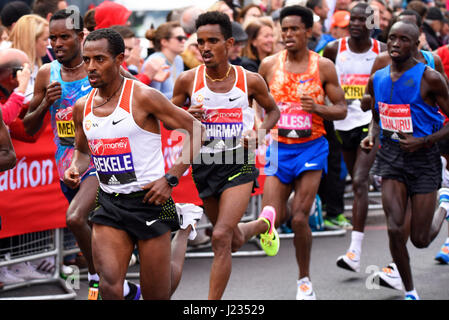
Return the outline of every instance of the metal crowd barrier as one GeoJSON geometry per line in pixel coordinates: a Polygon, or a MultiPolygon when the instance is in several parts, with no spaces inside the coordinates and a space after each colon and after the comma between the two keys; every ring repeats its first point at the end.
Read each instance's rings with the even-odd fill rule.
{"type": "MultiPolygon", "coordinates": [[[[66,229],[57,229],[32,233],[14,237],[14,244],[11,239],[11,246],[4,246],[0,248],[0,267],[12,265],[17,263],[26,262],[48,257],[55,257],[55,271],[48,278],[42,279],[28,280],[17,284],[5,285],[0,289],[0,293],[6,291],[35,285],[46,284],[57,284],[66,292],[61,294],[19,297],[0,297],[0,300],[51,300],[72,299],[76,298],[77,294],[73,289],[66,285],[66,280],[61,278],[61,268],[64,257],[72,254],[76,254],[80,252],[79,248],[71,232],[66,229]]],[[[257,219],[261,210],[262,200],[262,195],[258,195],[251,197],[247,210],[242,218],[241,222],[247,222],[257,219]]],[[[188,246],[186,254],[186,258],[208,258],[213,257],[213,252],[210,250],[211,246],[210,241],[208,244],[197,246],[188,246]]],[[[253,250],[241,250],[231,254],[234,257],[266,256],[265,252],[261,249],[259,241],[257,237],[253,237],[248,243],[253,244],[257,247],[253,250]]],[[[328,230],[312,232],[312,237],[344,236],[347,231],[343,229],[336,230],[328,230]]],[[[205,218],[206,222],[197,226],[198,230],[212,227],[211,223],[205,218]]],[[[293,233],[280,233],[279,236],[282,239],[295,237],[293,233]]],[[[80,279],[87,279],[87,268],[80,270],[80,279]]],[[[128,272],[126,277],[133,278],[139,278],[139,272],[128,272]]],[[[345,199],[351,198],[353,194],[347,193],[345,199]]],[[[370,197],[375,196],[379,196],[379,194],[370,192],[370,197]]],[[[370,205],[369,209],[373,209],[374,206],[370,205]]]]}
{"type": "Polygon", "coordinates": [[[10,241],[10,245],[3,245],[0,249],[0,267],[4,267],[19,263],[32,261],[39,259],[50,257],[54,257],[55,261],[55,271],[46,278],[42,279],[27,280],[15,284],[5,285],[0,289],[0,293],[6,291],[24,287],[45,284],[57,284],[66,292],[62,294],[29,296],[17,297],[0,297],[0,300],[53,300],[74,299],[77,293],[71,288],[66,285],[65,280],[60,278],[61,254],[61,230],[55,229],[44,231],[31,233],[4,239],[1,239],[3,243],[10,241]]]}

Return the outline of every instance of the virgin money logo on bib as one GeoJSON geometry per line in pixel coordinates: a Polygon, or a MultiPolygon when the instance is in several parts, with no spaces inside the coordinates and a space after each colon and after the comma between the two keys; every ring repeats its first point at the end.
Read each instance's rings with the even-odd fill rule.
{"type": "Polygon", "coordinates": [[[89,140],[89,147],[93,157],[93,161],[95,166],[101,183],[112,185],[126,184],[137,181],[128,137],[122,137],[124,138],[102,139],[95,139],[89,140]]]}
{"type": "Polygon", "coordinates": [[[230,108],[228,109],[220,108],[218,109],[205,109],[202,122],[205,125],[207,137],[210,139],[232,139],[241,136],[243,128],[243,114],[241,108],[230,108]]]}
{"type": "Polygon", "coordinates": [[[74,145],[75,131],[75,127],[74,123],[72,119],[72,107],[68,107],[66,108],[57,110],[55,115],[57,134],[60,140],[60,145],[67,145],[72,146],[74,145]]]}
{"type": "Polygon", "coordinates": [[[365,88],[368,82],[369,78],[369,74],[346,74],[340,76],[341,87],[343,88],[345,95],[345,99],[348,100],[362,99],[365,91],[365,88]]]}
{"type": "Polygon", "coordinates": [[[408,104],[390,104],[378,102],[380,118],[382,127],[382,129],[388,131],[393,132],[397,132],[401,131],[407,133],[413,133],[413,126],[411,114],[410,105],[408,104]]]}

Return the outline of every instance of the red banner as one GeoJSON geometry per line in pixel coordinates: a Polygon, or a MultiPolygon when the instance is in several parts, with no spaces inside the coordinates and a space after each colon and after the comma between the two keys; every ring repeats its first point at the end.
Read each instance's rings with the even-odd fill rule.
{"type": "Polygon", "coordinates": [[[33,232],[65,227],[65,219],[68,203],[60,189],[59,178],[54,158],[56,149],[50,124],[49,123],[36,143],[27,143],[12,139],[17,159],[16,167],[0,174],[0,213],[1,221],[0,238],[3,238],[33,232]]]}
{"type": "MultiPolygon", "coordinates": [[[[13,139],[13,143],[17,158],[17,163],[14,169],[0,173],[0,213],[1,221],[0,238],[40,231],[66,227],[65,219],[68,203],[60,189],[59,179],[54,158],[55,148],[53,140],[53,134],[49,123],[36,143],[26,143],[13,139]]],[[[177,131],[170,131],[161,126],[162,148],[166,171],[173,165],[175,160],[179,155],[182,149],[184,135],[177,131]]],[[[190,166],[181,179],[179,185],[173,189],[172,196],[175,202],[186,203],[202,204],[192,178],[190,166]]],[[[265,177],[263,173],[264,156],[257,156],[257,165],[260,171],[259,187],[254,194],[262,194],[265,177]]]]}

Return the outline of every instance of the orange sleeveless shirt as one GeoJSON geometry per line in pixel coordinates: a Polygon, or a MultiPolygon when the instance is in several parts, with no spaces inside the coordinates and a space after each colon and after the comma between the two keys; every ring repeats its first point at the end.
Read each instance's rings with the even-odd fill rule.
{"type": "Polygon", "coordinates": [[[326,134],[322,118],[315,114],[311,114],[302,110],[300,106],[300,97],[304,94],[311,96],[316,104],[324,104],[325,94],[321,83],[319,71],[319,61],[320,55],[312,51],[309,51],[309,60],[307,72],[299,74],[290,72],[285,69],[285,65],[287,56],[287,49],[279,54],[275,69],[275,73],[269,85],[271,93],[281,112],[281,118],[271,132],[272,137],[279,142],[287,144],[293,144],[304,143],[318,138],[326,134]],[[290,133],[286,136],[278,134],[280,130],[290,133]]]}

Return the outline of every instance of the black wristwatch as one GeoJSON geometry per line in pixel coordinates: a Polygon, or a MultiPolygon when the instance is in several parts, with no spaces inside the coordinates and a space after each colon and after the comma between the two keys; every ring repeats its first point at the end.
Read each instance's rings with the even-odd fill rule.
{"type": "Polygon", "coordinates": [[[167,181],[169,186],[172,187],[176,187],[178,185],[179,181],[177,177],[169,174],[168,173],[164,175],[164,176],[167,181]]]}

